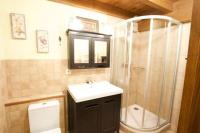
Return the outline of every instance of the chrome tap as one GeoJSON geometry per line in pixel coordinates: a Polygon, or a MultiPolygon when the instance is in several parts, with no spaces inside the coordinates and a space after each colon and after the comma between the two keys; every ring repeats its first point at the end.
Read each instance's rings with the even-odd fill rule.
{"type": "Polygon", "coordinates": [[[95,82],[95,80],[88,79],[89,80],[86,80],[87,85],[88,84],[91,84],[95,82]]]}

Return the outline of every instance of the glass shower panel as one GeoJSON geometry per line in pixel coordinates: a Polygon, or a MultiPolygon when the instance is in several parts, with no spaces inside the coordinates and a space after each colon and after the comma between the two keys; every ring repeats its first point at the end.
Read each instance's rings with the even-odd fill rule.
{"type": "Polygon", "coordinates": [[[161,99],[163,91],[162,90],[163,82],[165,75],[165,54],[167,50],[166,48],[167,46],[166,42],[167,38],[167,31],[168,21],[156,19],[152,19],[149,39],[149,47],[151,47],[149,51],[150,52],[149,57],[149,70],[146,75],[146,81],[146,87],[147,87],[145,91],[145,105],[144,120],[143,127],[146,128],[155,128],[157,125],[159,120],[161,99]]]}
{"type": "Polygon", "coordinates": [[[150,25],[150,21],[149,19],[147,20],[141,20],[134,23],[133,34],[132,48],[131,71],[130,85],[129,92],[129,99],[128,114],[130,118],[128,125],[137,129],[138,129],[142,128],[143,114],[143,113],[145,109],[144,99],[145,89],[145,81],[147,66],[147,62],[148,54],[147,54],[149,38],[149,32],[150,28],[149,23],[150,25]]]}
{"type": "Polygon", "coordinates": [[[121,120],[122,122],[127,123],[127,108],[128,104],[129,84],[129,78],[128,76],[130,72],[128,66],[130,66],[129,63],[130,43],[130,39],[132,39],[132,37],[130,37],[131,25],[131,23],[123,23],[125,24],[118,25],[114,30],[113,46],[112,49],[112,63],[113,61],[111,72],[111,82],[116,85],[124,89],[123,91],[122,100],[121,120]]]}
{"type": "Polygon", "coordinates": [[[153,131],[158,129],[165,125],[169,124],[170,122],[172,111],[171,113],[172,108],[175,86],[177,67],[180,46],[181,24],[177,21],[165,16],[153,16],[146,16],[136,17],[123,22],[115,26],[114,30],[113,43],[111,51],[112,55],[111,63],[112,61],[111,72],[111,82],[119,87],[123,88],[124,92],[122,96],[121,121],[123,124],[135,130],[142,131],[153,131]]]}
{"type": "Polygon", "coordinates": [[[170,117],[172,106],[173,97],[175,86],[175,81],[177,69],[178,57],[179,52],[178,50],[180,49],[178,43],[180,37],[179,36],[180,31],[179,26],[181,25],[172,24],[174,23],[169,23],[168,29],[167,30],[168,36],[167,43],[168,49],[166,53],[165,73],[163,88],[162,92],[163,91],[161,103],[160,110],[160,121],[159,119],[160,125],[170,121],[170,117]],[[166,121],[163,121],[164,120],[166,121]]]}

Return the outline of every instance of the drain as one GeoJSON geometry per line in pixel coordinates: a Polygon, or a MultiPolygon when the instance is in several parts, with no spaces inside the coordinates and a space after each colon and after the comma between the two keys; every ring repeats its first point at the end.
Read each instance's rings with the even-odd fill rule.
{"type": "Polygon", "coordinates": [[[135,110],[139,110],[139,108],[137,107],[132,108],[135,110]]]}

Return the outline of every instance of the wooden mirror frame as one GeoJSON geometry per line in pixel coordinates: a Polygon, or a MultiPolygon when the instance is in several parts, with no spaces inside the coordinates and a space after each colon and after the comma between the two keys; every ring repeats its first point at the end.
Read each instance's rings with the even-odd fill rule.
{"type": "Polygon", "coordinates": [[[83,31],[69,29],[67,32],[68,38],[68,55],[69,59],[68,60],[68,65],[70,69],[81,69],[98,68],[103,68],[110,67],[110,39],[111,35],[103,34],[95,32],[83,31]],[[74,60],[74,39],[88,39],[89,41],[89,63],[75,63],[74,60]],[[106,41],[107,43],[107,63],[95,63],[94,60],[95,49],[94,42],[95,40],[106,41]]]}
{"type": "Polygon", "coordinates": [[[110,39],[106,38],[93,38],[92,41],[93,42],[92,49],[93,49],[92,51],[93,59],[92,57],[93,61],[92,59],[93,65],[93,66],[97,68],[102,67],[109,67],[110,65],[110,39]],[[107,55],[107,63],[95,63],[95,43],[94,42],[96,41],[106,41],[107,43],[107,53],[106,51],[107,55]]]}

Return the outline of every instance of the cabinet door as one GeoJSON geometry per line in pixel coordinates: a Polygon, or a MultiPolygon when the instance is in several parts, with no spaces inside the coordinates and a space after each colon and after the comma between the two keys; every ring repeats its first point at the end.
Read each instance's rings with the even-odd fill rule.
{"type": "Polygon", "coordinates": [[[70,50],[69,49],[70,63],[70,68],[88,68],[90,66],[91,62],[91,38],[89,37],[75,35],[71,35],[70,38],[69,48],[70,50]]]}
{"type": "Polygon", "coordinates": [[[110,63],[110,39],[106,38],[93,38],[92,41],[92,45],[93,43],[92,48],[93,50],[92,55],[93,59],[92,57],[92,62],[94,67],[109,67],[110,63]]]}
{"type": "Polygon", "coordinates": [[[80,107],[80,109],[78,115],[78,133],[101,133],[101,107],[100,103],[96,102],[96,103],[94,102],[90,102],[92,103],[87,103],[80,107]]]}
{"type": "Polygon", "coordinates": [[[119,132],[119,125],[120,109],[120,96],[113,96],[103,99],[102,112],[102,133],[115,133],[119,132]]]}

